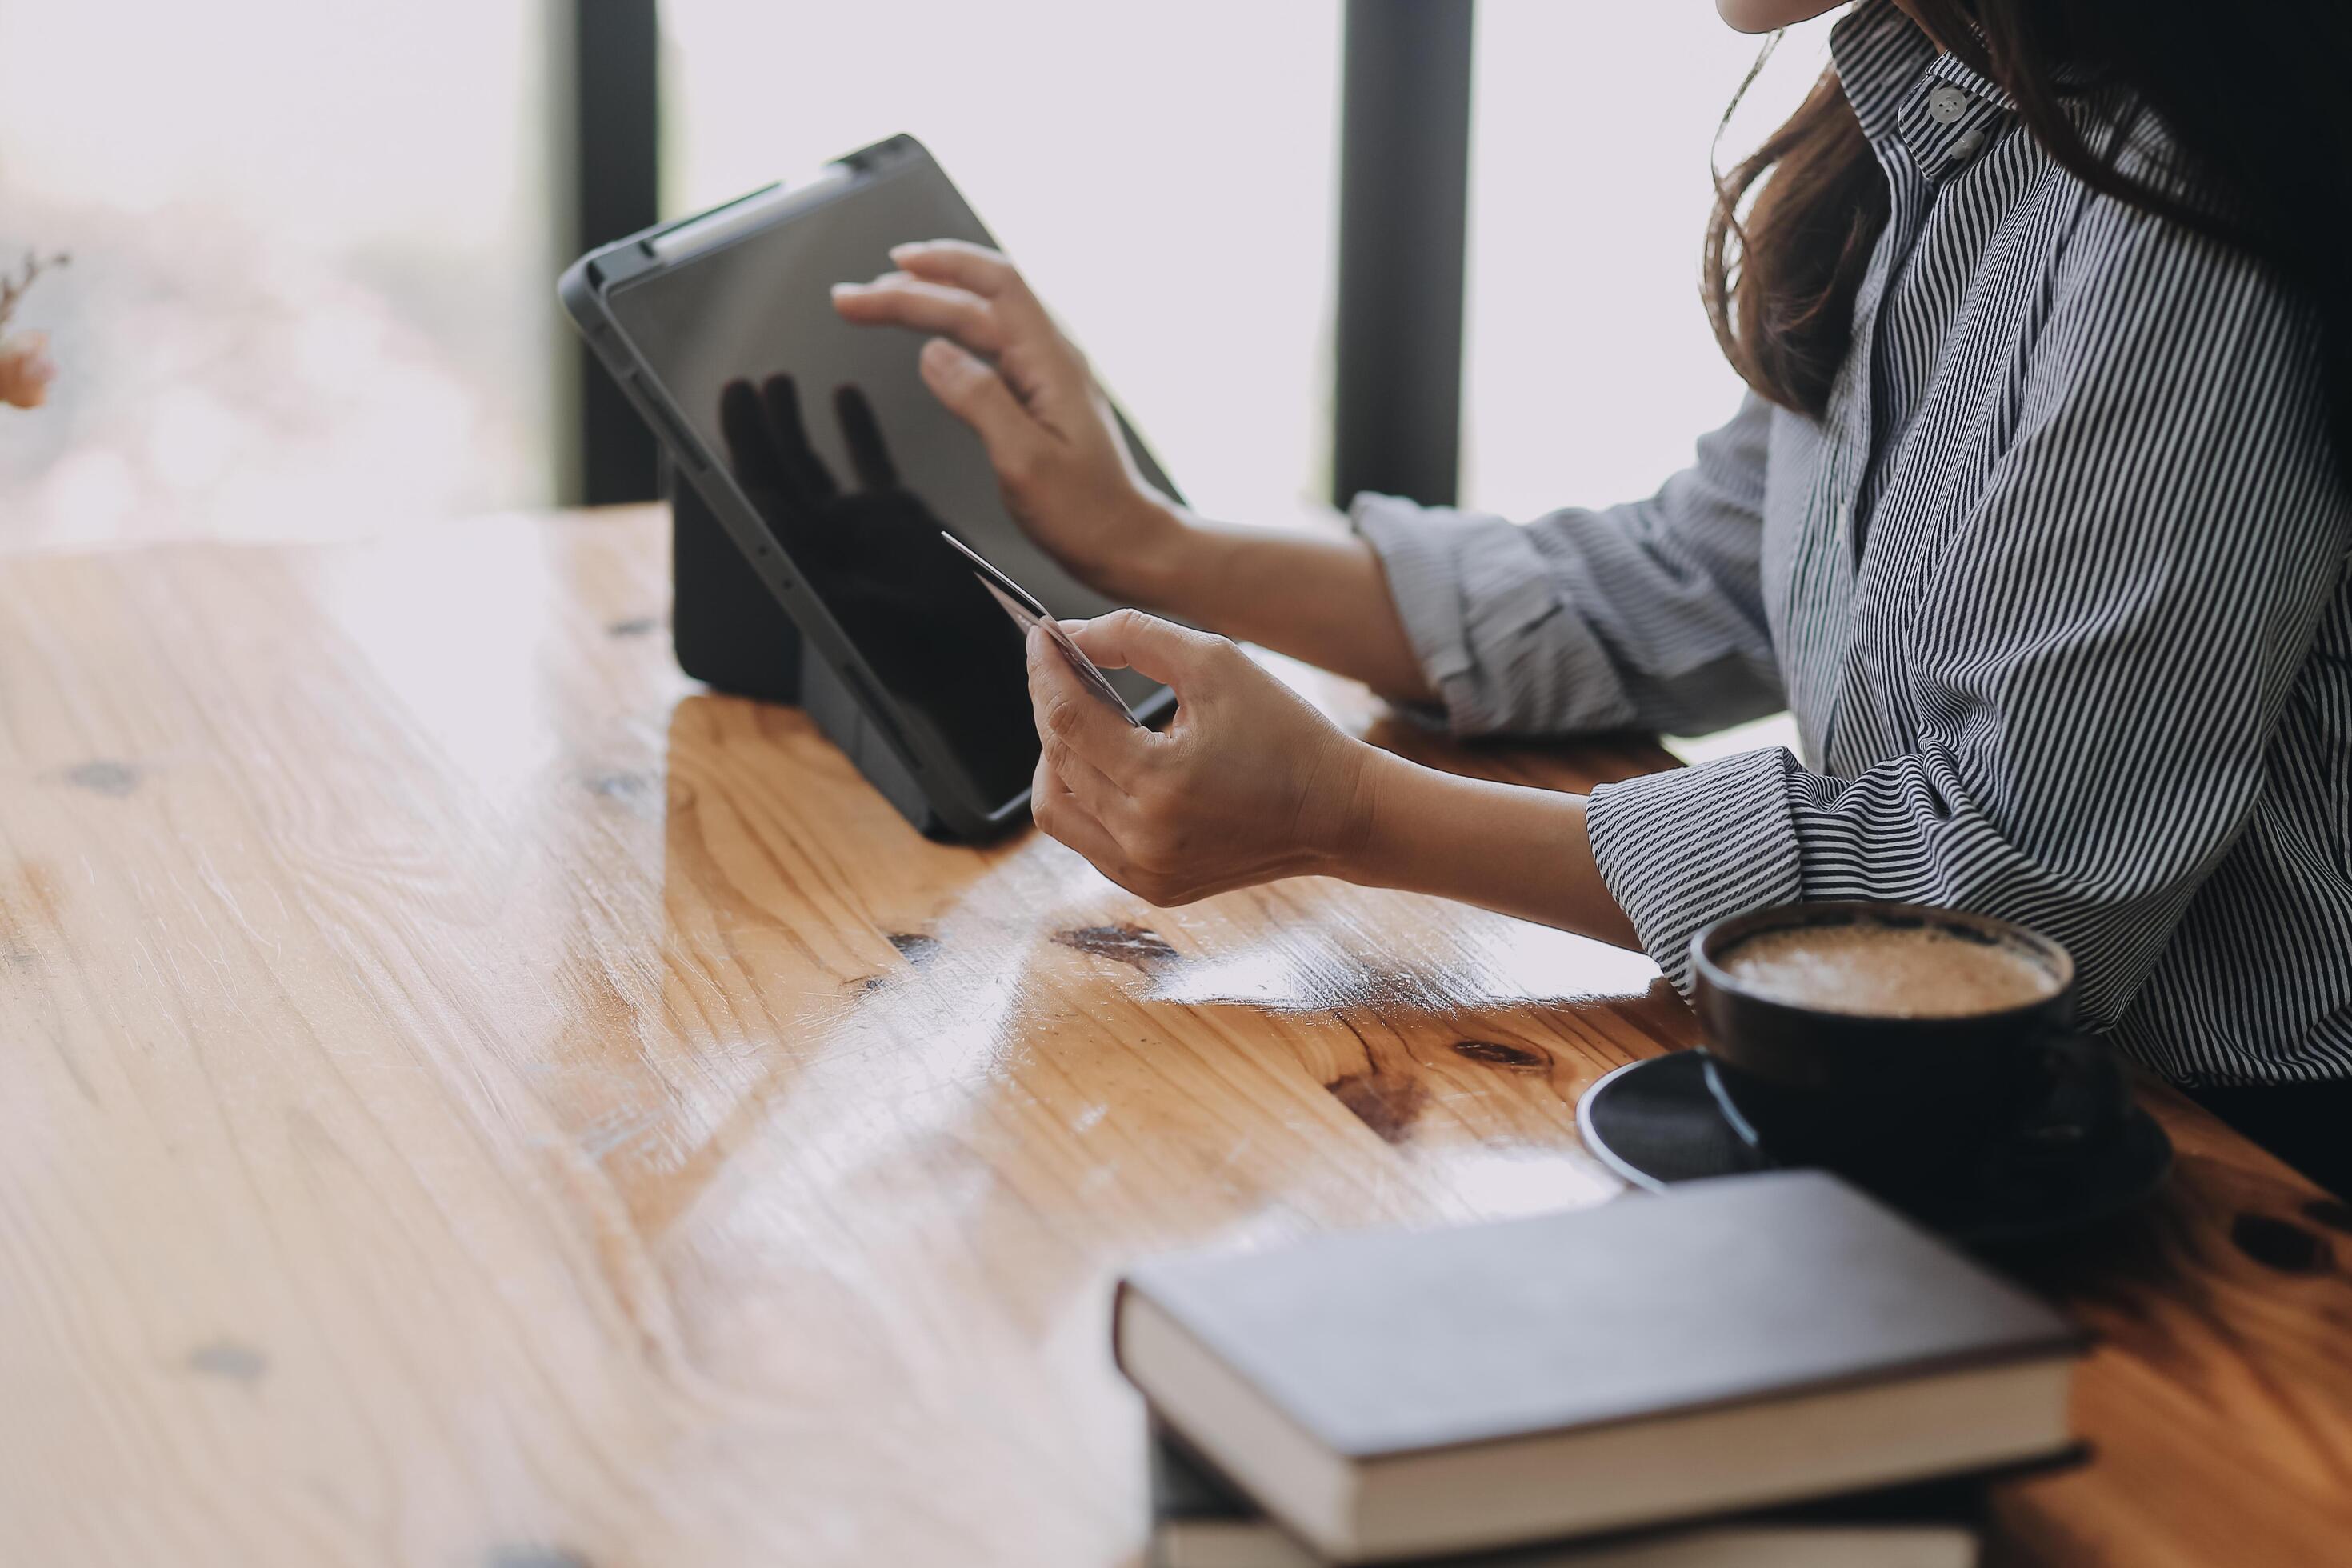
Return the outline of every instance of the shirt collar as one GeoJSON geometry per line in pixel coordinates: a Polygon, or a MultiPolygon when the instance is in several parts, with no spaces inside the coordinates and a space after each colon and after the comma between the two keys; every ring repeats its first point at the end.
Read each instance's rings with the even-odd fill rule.
{"type": "Polygon", "coordinates": [[[1831,29],[1831,55],[1842,86],[1868,140],[1883,157],[1899,144],[1924,176],[1936,181],[1963,167],[2006,126],[2017,108],[2009,92],[1951,53],[1939,53],[1927,35],[1890,0],[1866,0],[1831,29]]]}

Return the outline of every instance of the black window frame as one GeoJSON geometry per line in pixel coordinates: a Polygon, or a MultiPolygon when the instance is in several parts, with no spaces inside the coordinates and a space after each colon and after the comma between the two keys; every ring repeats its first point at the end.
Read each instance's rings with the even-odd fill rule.
{"type": "MultiPolygon", "coordinates": [[[[1360,490],[1397,494],[1431,505],[1454,502],[1458,488],[1475,0],[1347,0],[1344,21],[1332,407],[1332,500],[1342,507],[1360,490]]],[[[573,0],[569,11],[571,254],[576,255],[656,223],[661,214],[658,0],[573,0]]],[[[573,343],[566,374],[573,412],[561,495],[588,506],[646,500],[657,495],[656,441],[593,358],[573,343]]]]}

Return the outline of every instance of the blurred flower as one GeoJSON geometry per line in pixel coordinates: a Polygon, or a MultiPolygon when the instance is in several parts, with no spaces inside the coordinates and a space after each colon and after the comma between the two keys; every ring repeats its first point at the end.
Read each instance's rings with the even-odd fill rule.
{"type": "Polygon", "coordinates": [[[30,409],[46,402],[48,386],[57,375],[57,367],[48,356],[46,334],[36,332],[5,336],[5,325],[30,286],[43,270],[65,265],[70,258],[62,252],[45,258],[28,250],[21,268],[16,274],[0,274],[0,403],[30,409]]]}
{"type": "Polygon", "coordinates": [[[47,355],[46,333],[30,332],[0,339],[0,402],[26,409],[37,406],[45,402],[49,384],[57,374],[56,366],[47,355]]]}

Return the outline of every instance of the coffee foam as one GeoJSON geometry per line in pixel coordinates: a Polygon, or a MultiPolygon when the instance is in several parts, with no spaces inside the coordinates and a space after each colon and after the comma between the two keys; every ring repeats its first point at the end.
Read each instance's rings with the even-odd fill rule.
{"type": "Polygon", "coordinates": [[[1979,941],[1931,924],[1896,926],[1866,920],[1851,923],[1790,926],[1760,931],[1741,941],[1717,962],[1743,989],[1783,1004],[1843,1014],[1891,1017],[1952,1017],[2007,1010],[2048,999],[2061,989],[2061,979],[2033,956],[2009,942],[1979,941]]]}

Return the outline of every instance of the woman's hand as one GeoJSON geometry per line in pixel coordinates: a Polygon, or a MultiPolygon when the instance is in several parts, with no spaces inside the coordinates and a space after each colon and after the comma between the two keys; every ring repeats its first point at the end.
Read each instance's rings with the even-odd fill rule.
{"type": "Polygon", "coordinates": [[[932,393],[982,437],[1008,507],[1024,527],[1076,576],[1114,597],[1148,597],[1153,565],[1183,531],[1171,502],[1150,489],[1130,462],[1114,418],[1082,354],[1057,327],[1011,263],[996,251],[956,240],[898,245],[889,254],[899,269],[867,282],[835,286],[834,306],[849,321],[905,327],[937,335],[920,351],[919,372],[932,393]]]}
{"type": "Polygon", "coordinates": [[[983,438],[1008,508],[1024,529],[1076,576],[1113,599],[1151,605],[1364,680],[1386,696],[1424,701],[1435,695],[1408,639],[1380,563],[1368,544],[1352,538],[1204,521],[1152,489],[1133,468],[1115,418],[1084,360],[1002,254],[959,241],[936,241],[898,246],[889,254],[899,268],[869,283],[836,285],[834,304],[844,319],[940,334],[924,345],[919,364],[927,385],[983,438]]]}
{"type": "Polygon", "coordinates": [[[1236,887],[1297,874],[1348,874],[1370,833],[1378,784],[1391,758],[1348,736],[1229,641],[1127,609],[1064,626],[1091,659],[1104,668],[1130,667],[1175,690],[1178,714],[1164,734],[1133,728],[1086,689],[1061,652],[1040,631],[1028,634],[1028,667],[1035,721],[1044,750],[1034,782],[1033,813],[1045,832],[1078,851],[1113,881],[1157,905],[1178,905],[1236,887]]]}
{"type": "Polygon", "coordinates": [[[1453,898],[1629,947],[1639,946],[1634,931],[1602,880],[1590,847],[1582,796],[1455,776],[1409,763],[1349,738],[1227,640],[1128,610],[1062,626],[1097,665],[1132,668],[1172,688],[1180,706],[1165,734],[1134,728],[1091,694],[1041,631],[1028,634],[1030,692],[1044,752],[1033,782],[1033,813],[1039,826],[1128,890],[1163,907],[1284,876],[1315,874],[1453,898]]]}

